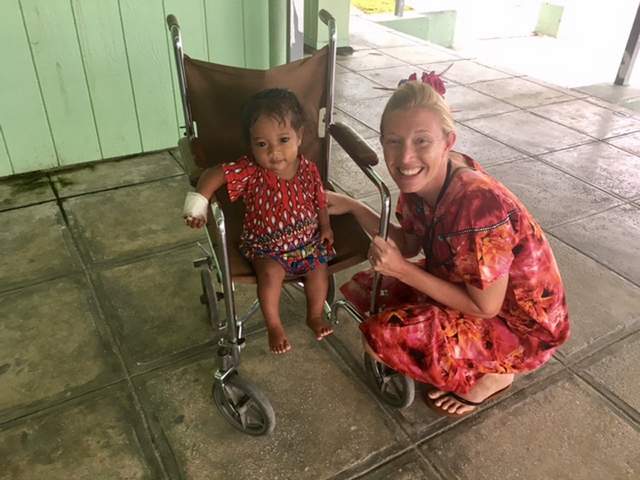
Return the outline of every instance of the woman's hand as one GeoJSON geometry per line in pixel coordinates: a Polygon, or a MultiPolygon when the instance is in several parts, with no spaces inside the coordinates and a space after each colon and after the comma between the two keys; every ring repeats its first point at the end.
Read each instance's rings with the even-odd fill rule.
{"type": "Polygon", "coordinates": [[[354,200],[352,198],[342,194],[336,193],[331,191],[327,191],[326,194],[327,197],[328,211],[330,215],[340,215],[348,213],[352,213],[354,200]]]}
{"type": "Polygon", "coordinates": [[[374,270],[384,275],[394,277],[399,279],[403,275],[404,269],[408,264],[407,260],[403,256],[395,242],[389,238],[386,242],[380,235],[373,238],[369,251],[369,260],[374,270]]]}

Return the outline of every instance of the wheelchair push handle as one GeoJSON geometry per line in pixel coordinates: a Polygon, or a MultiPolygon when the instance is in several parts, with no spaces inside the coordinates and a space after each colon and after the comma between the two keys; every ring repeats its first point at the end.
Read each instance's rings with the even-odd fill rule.
{"type": "Polygon", "coordinates": [[[324,24],[328,26],[331,22],[335,23],[335,19],[334,18],[327,10],[323,9],[319,11],[318,15],[320,19],[324,24]]]}
{"type": "Polygon", "coordinates": [[[180,28],[179,23],[177,19],[173,14],[169,14],[166,19],[169,30],[170,30],[174,27],[180,28]]]}

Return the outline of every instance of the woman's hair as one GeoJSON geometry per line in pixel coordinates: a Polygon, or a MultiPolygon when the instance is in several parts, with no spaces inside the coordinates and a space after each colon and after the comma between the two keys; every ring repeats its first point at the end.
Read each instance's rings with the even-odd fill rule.
{"type": "Polygon", "coordinates": [[[289,116],[292,128],[297,131],[304,125],[305,118],[303,108],[294,93],[286,89],[276,88],[261,91],[251,97],[247,102],[244,107],[242,115],[242,122],[243,134],[246,142],[250,144],[250,130],[257,121],[261,115],[270,116],[284,124],[289,116]]]}
{"type": "Polygon", "coordinates": [[[443,132],[447,135],[451,132],[455,132],[455,125],[450,110],[443,97],[439,94],[428,84],[417,81],[408,81],[399,86],[388,101],[382,115],[380,125],[380,133],[384,134],[383,129],[384,121],[386,116],[393,111],[409,109],[416,107],[428,109],[433,112],[439,117],[443,132]]]}

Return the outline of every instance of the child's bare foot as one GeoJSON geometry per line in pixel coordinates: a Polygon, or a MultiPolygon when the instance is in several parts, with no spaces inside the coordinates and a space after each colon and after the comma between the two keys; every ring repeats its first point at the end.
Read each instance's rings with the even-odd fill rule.
{"type": "Polygon", "coordinates": [[[333,328],[322,319],[322,317],[317,317],[313,318],[307,318],[307,324],[316,336],[316,340],[321,340],[325,337],[333,333],[333,328]]]}
{"type": "Polygon", "coordinates": [[[271,352],[275,354],[283,354],[291,350],[291,346],[289,343],[282,326],[278,326],[276,327],[267,327],[268,331],[269,344],[271,352]]]}

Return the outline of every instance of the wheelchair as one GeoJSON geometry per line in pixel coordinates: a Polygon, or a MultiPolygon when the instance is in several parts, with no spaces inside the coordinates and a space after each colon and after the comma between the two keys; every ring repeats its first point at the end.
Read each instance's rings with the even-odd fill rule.
{"type": "MultiPolygon", "coordinates": [[[[356,132],[346,125],[332,122],[337,32],[334,18],[324,9],[318,15],[329,30],[329,44],[308,57],[267,70],[254,70],[221,65],[193,59],[183,53],[180,26],[175,16],[167,15],[167,22],[173,46],[184,117],[183,135],[177,144],[191,184],[195,185],[200,174],[205,168],[241,157],[244,152],[240,121],[242,108],[247,98],[261,90],[274,87],[287,88],[294,92],[304,107],[307,120],[301,151],[309,159],[315,161],[327,188],[332,189],[328,176],[332,137],[376,186],[381,196],[382,212],[379,232],[386,239],[391,206],[389,190],[372,168],[378,163],[377,155],[356,132]]],[[[206,307],[213,331],[221,331],[217,347],[218,367],[214,374],[212,392],[214,402],[221,415],[235,428],[249,435],[266,435],[273,431],[276,423],[274,409],[265,394],[254,384],[243,378],[239,372],[241,350],[245,347],[244,324],[260,307],[257,298],[246,312],[239,314],[234,303],[234,286],[238,284],[256,284],[256,278],[251,265],[239,252],[239,244],[244,208],[241,201],[231,203],[222,188],[211,201],[205,231],[208,245],[203,248],[205,256],[192,262],[199,271],[202,289],[200,300],[206,307]]],[[[336,315],[342,310],[360,323],[366,318],[347,300],[336,300],[335,273],[365,261],[370,239],[351,214],[331,217],[336,256],[329,264],[329,291],[324,306],[325,316],[335,324],[339,323],[336,315]]],[[[413,381],[377,362],[365,353],[365,372],[374,390],[384,402],[397,409],[411,405],[415,392],[413,381]]],[[[379,289],[380,278],[376,275],[376,286],[372,293],[371,312],[376,312],[376,294],[379,289]]],[[[303,289],[303,284],[298,280],[285,280],[284,288],[303,289]]]]}

